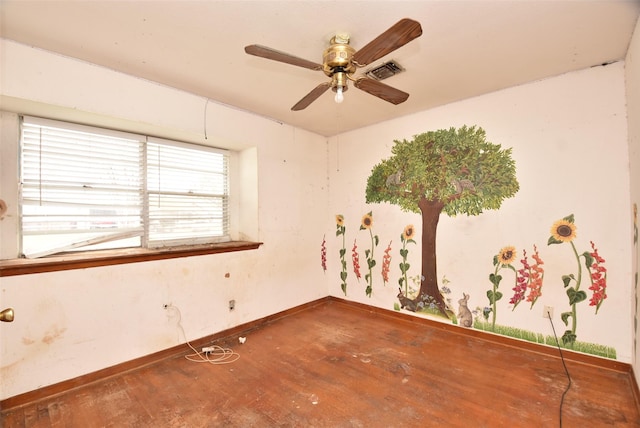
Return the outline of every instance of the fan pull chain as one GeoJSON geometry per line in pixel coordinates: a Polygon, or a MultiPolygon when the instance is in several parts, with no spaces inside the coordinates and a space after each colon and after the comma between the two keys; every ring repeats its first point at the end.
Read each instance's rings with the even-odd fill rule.
{"type": "Polygon", "coordinates": [[[209,98],[206,98],[206,100],[204,108],[204,122],[203,120],[204,136],[205,140],[207,140],[208,139],[207,134],[207,107],[209,102],[209,98]]]}

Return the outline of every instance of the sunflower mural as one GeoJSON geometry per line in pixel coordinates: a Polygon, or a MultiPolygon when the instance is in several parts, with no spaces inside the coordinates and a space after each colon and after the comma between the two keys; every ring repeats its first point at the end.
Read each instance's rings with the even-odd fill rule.
{"type": "Polygon", "coordinates": [[[559,220],[555,222],[551,228],[551,235],[549,239],[548,244],[554,244],[569,243],[573,241],[577,236],[576,232],[577,228],[574,223],[573,214],[569,216],[559,220]]]}
{"type": "Polygon", "coordinates": [[[401,276],[399,280],[399,284],[400,292],[407,296],[409,295],[408,284],[408,275],[407,273],[410,267],[410,265],[407,260],[409,251],[406,244],[414,244],[416,243],[414,239],[415,233],[415,227],[411,224],[405,227],[401,236],[402,247],[399,252],[402,258],[402,261],[399,266],[401,272],[401,276]],[[403,285],[404,287],[404,293],[403,290],[403,285]]]}
{"type": "Polygon", "coordinates": [[[517,252],[515,246],[507,246],[502,248],[493,258],[494,271],[488,276],[493,288],[486,292],[489,302],[489,306],[484,308],[482,312],[486,321],[491,314],[491,331],[495,331],[496,327],[497,307],[497,302],[503,297],[503,293],[498,290],[503,277],[500,273],[503,269],[510,269],[514,274],[515,283],[512,289],[514,293],[509,302],[512,307],[513,312],[523,300],[531,303],[530,310],[534,306],[538,299],[542,294],[542,287],[544,275],[543,261],[539,254],[537,247],[534,244],[534,250],[532,256],[534,263],[530,264],[526,249],[522,251],[522,258],[519,260],[521,265],[520,269],[516,269],[515,264],[517,257],[517,252]]]}
{"type": "Polygon", "coordinates": [[[374,252],[379,243],[379,239],[378,235],[374,235],[372,230],[373,222],[373,215],[371,211],[362,217],[360,230],[368,230],[370,235],[371,243],[370,248],[365,250],[365,256],[367,263],[368,272],[365,276],[365,281],[367,282],[367,286],[365,292],[368,297],[371,297],[373,289],[373,269],[377,264],[374,256],[374,252]]]}
{"type": "Polygon", "coordinates": [[[339,214],[335,216],[336,222],[336,237],[342,237],[342,246],[339,251],[339,255],[341,264],[341,270],[340,274],[341,284],[341,288],[346,297],[347,294],[347,282],[346,282],[348,274],[347,274],[346,249],[345,243],[346,237],[346,227],[344,223],[344,215],[339,214]]]}
{"type": "Polygon", "coordinates": [[[408,271],[410,267],[408,260],[409,249],[407,248],[407,244],[411,243],[415,244],[413,238],[415,234],[415,230],[413,225],[407,225],[404,229],[400,237],[402,243],[402,247],[399,251],[402,260],[399,264],[401,274],[397,284],[399,284],[398,303],[394,304],[395,310],[406,309],[413,312],[418,311],[423,306],[422,304],[408,297],[414,293],[414,290],[409,290],[409,282],[408,271]]]}
{"type": "Polygon", "coordinates": [[[483,312],[484,317],[487,318],[490,314],[492,318],[492,329],[495,329],[496,318],[497,314],[497,302],[503,297],[503,293],[498,290],[503,277],[498,273],[504,269],[509,269],[516,273],[516,269],[512,265],[516,258],[516,248],[513,246],[508,246],[501,249],[498,254],[494,256],[493,261],[495,268],[494,272],[489,275],[490,282],[492,283],[492,288],[486,292],[489,302],[489,306],[483,312]]]}
{"type": "Polygon", "coordinates": [[[565,326],[569,327],[562,336],[563,345],[573,348],[577,338],[577,319],[578,305],[587,300],[588,296],[583,284],[584,274],[581,259],[584,259],[584,265],[587,270],[590,285],[587,289],[592,292],[589,301],[589,305],[595,307],[596,315],[607,296],[607,270],[605,266],[605,259],[601,257],[593,241],[590,242],[591,250],[579,254],[574,241],[577,236],[577,230],[573,213],[555,222],[550,229],[551,235],[548,240],[548,245],[561,244],[569,244],[576,260],[575,271],[561,277],[568,299],[571,310],[561,314],[561,318],[565,326]]]}

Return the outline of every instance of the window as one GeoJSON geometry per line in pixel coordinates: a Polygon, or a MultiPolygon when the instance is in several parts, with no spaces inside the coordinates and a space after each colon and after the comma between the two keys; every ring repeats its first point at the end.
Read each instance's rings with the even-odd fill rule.
{"type": "Polygon", "coordinates": [[[158,247],[229,241],[228,184],[228,153],[222,150],[114,131],[24,116],[22,124],[21,147],[21,253],[30,258],[66,251],[134,247],[154,248],[158,247]]]}

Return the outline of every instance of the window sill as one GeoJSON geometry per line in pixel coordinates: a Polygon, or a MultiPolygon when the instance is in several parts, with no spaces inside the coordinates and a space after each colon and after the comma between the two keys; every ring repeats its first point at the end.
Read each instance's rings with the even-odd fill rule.
{"type": "Polygon", "coordinates": [[[22,259],[0,260],[0,277],[69,270],[159,260],[230,252],[252,250],[259,248],[262,243],[245,241],[233,241],[223,243],[156,249],[144,249],[138,248],[132,249],[112,250],[78,253],[70,253],[36,259],[22,259]]]}

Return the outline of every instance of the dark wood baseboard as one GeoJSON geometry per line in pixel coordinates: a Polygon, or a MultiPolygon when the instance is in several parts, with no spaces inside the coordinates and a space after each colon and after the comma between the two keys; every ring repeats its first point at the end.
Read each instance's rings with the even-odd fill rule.
{"type": "MultiPolygon", "coordinates": [[[[404,312],[387,310],[355,302],[349,301],[334,297],[330,297],[330,300],[349,306],[382,316],[403,320],[409,322],[416,323],[456,334],[459,334],[481,339],[490,342],[543,354],[560,358],[558,348],[518,339],[469,328],[463,328],[456,325],[437,321],[431,319],[410,315],[404,312]]],[[[562,348],[562,354],[566,360],[583,363],[621,372],[631,372],[631,365],[614,360],[587,354],[572,351],[562,348]]]]}
{"type": "Polygon", "coordinates": [[[630,380],[632,384],[632,388],[635,401],[637,408],[640,409],[640,389],[636,379],[633,367],[630,366],[629,372],[630,380]]]}
{"type": "MultiPolygon", "coordinates": [[[[295,313],[323,304],[334,304],[343,306],[347,310],[362,311],[379,316],[414,324],[422,325],[459,335],[477,338],[493,343],[559,358],[560,354],[557,348],[472,329],[468,329],[453,325],[396,311],[388,310],[329,296],[285,310],[190,342],[193,347],[197,349],[209,344],[245,335],[258,328],[295,313]]],[[[94,372],[5,399],[0,402],[0,410],[4,411],[16,408],[78,388],[91,383],[99,381],[150,365],[168,359],[182,356],[192,351],[186,343],[94,372]]],[[[562,354],[567,361],[590,365],[606,370],[611,370],[628,374],[633,390],[636,403],[640,410],[640,391],[631,364],[562,349],[562,354]]]]}

